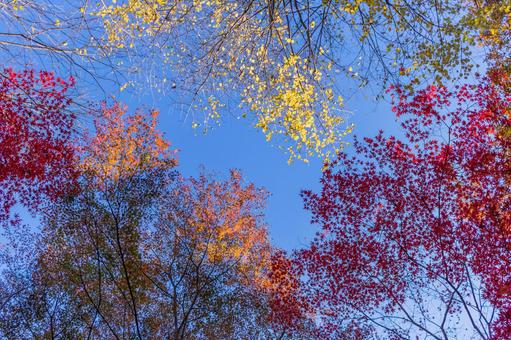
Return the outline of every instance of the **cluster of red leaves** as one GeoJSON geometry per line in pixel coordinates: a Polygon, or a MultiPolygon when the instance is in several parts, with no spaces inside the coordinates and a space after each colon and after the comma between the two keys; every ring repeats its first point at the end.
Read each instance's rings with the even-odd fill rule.
{"type": "Polygon", "coordinates": [[[302,293],[300,279],[295,270],[291,259],[281,250],[276,250],[272,255],[270,263],[269,277],[270,309],[270,321],[275,327],[285,333],[296,334],[304,334],[308,332],[304,327],[304,322],[311,316],[306,314],[312,312],[307,304],[306,300],[301,297],[302,293]]]}
{"type": "Polygon", "coordinates": [[[374,138],[366,138],[354,142],[355,156],[342,155],[323,172],[321,192],[317,194],[309,191],[303,192],[306,208],[313,213],[313,221],[322,227],[309,247],[295,253],[295,265],[306,279],[307,303],[314,306],[322,316],[346,320],[354,310],[363,315],[378,309],[390,314],[404,304],[410,287],[421,287],[440,277],[445,282],[457,283],[467,279],[467,275],[474,274],[482,284],[485,299],[499,310],[498,318],[492,325],[495,339],[511,333],[511,179],[511,97],[504,88],[482,78],[479,84],[456,87],[453,91],[432,86],[413,94],[408,94],[399,89],[392,89],[395,101],[393,110],[403,121],[404,138],[386,137],[382,131],[374,138]]]}
{"type": "Polygon", "coordinates": [[[508,61],[494,60],[492,65],[488,70],[488,76],[490,80],[498,86],[502,88],[509,93],[511,90],[511,63],[508,61]]]}
{"type": "Polygon", "coordinates": [[[73,77],[66,81],[49,72],[28,70],[17,73],[11,69],[5,69],[0,74],[0,210],[0,221],[9,218],[10,210],[16,202],[20,202],[30,209],[37,207],[43,197],[53,197],[60,194],[65,187],[74,178],[73,149],[70,138],[75,116],[67,110],[72,100],[65,94],[74,84],[73,77]]]}

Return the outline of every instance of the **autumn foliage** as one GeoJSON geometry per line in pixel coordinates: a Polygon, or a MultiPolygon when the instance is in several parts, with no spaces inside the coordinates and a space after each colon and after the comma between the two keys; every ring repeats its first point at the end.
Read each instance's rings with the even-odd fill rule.
{"type": "Polygon", "coordinates": [[[34,208],[40,204],[43,197],[54,198],[65,190],[74,177],[73,153],[74,149],[71,138],[75,115],[69,109],[71,99],[66,92],[75,84],[73,78],[66,81],[49,72],[28,70],[17,72],[11,69],[4,69],[0,75],[0,221],[8,218],[10,210],[17,201],[29,208],[34,208]]]}
{"type": "Polygon", "coordinates": [[[133,114],[129,114],[127,107],[117,102],[110,106],[103,102],[100,107],[92,110],[94,130],[94,134],[85,138],[82,142],[80,168],[86,173],[93,176],[100,186],[109,181],[114,182],[130,177],[135,174],[154,169],[175,166],[177,162],[175,155],[176,151],[169,149],[170,144],[166,141],[156,127],[159,111],[151,110],[148,115],[138,110],[133,114]]]}
{"type": "Polygon", "coordinates": [[[0,282],[0,332],[7,337],[81,337],[114,338],[127,337],[144,338],[149,337],[182,339],[194,336],[213,339],[234,337],[239,334],[254,337],[286,337],[307,338],[313,327],[308,317],[300,312],[298,299],[283,302],[296,293],[297,280],[289,275],[289,261],[283,266],[277,251],[270,246],[263,214],[266,192],[244,181],[239,171],[233,169],[225,180],[218,180],[204,173],[196,178],[185,178],[177,172],[175,153],[156,126],[156,112],[128,114],[127,108],[115,103],[109,106],[104,103],[95,113],[94,136],[84,136],[84,140],[77,148],[77,177],[74,189],[44,205],[44,219],[39,233],[28,232],[22,225],[9,229],[6,237],[11,241],[0,253],[3,272],[0,282]]]}
{"type": "Polygon", "coordinates": [[[308,248],[297,252],[295,260],[298,269],[307,279],[307,301],[315,306],[326,320],[337,320],[329,326],[342,327],[345,320],[355,319],[362,324],[378,327],[390,337],[406,337],[421,334],[439,338],[462,334],[455,318],[461,317],[469,332],[465,335],[486,338],[502,338],[509,333],[510,284],[507,274],[510,270],[509,251],[509,177],[510,165],[509,161],[511,116],[511,96],[487,79],[479,79],[479,84],[459,86],[452,90],[432,86],[411,95],[398,88],[392,89],[395,113],[402,121],[403,138],[385,136],[382,131],[375,137],[354,141],[355,156],[342,155],[323,173],[321,193],[304,192],[306,207],[313,213],[313,221],[321,226],[321,230],[308,248]]]}
{"type": "MultiPolygon", "coordinates": [[[[51,1],[9,0],[0,2],[0,53],[3,64],[0,68],[0,338],[10,339],[295,339],[510,339],[511,331],[511,0],[303,0],[299,1],[167,0],[105,0],[51,1]],[[295,250],[281,250],[272,243],[264,212],[270,193],[247,180],[237,168],[220,177],[202,169],[198,176],[186,176],[178,165],[178,153],[160,130],[157,110],[131,110],[117,99],[129,98],[144,101],[150,96],[184,112],[192,127],[205,133],[229,116],[244,119],[293,160],[308,162],[319,156],[323,165],[319,191],[301,191],[305,209],[311,214],[314,236],[295,250]],[[382,118],[399,122],[393,135],[380,130],[374,137],[356,137],[348,150],[346,141],[354,127],[349,122],[363,88],[370,88],[377,99],[389,98],[393,114],[382,118]]],[[[287,227],[294,239],[294,225],[287,227]]],[[[155,108],[159,103],[142,103],[155,108]]]]}

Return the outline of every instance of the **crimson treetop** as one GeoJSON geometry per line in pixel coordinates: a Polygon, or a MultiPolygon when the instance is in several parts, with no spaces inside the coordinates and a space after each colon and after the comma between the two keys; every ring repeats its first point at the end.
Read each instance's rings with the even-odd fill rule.
{"type": "Polygon", "coordinates": [[[404,138],[386,137],[382,131],[375,137],[354,141],[355,156],[342,155],[323,172],[321,193],[304,192],[305,205],[321,228],[308,248],[294,253],[297,272],[304,277],[308,303],[314,305],[322,319],[321,324],[331,332],[351,322],[381,330],[396,338],[406,338],[420,334],[435,338],[444,338],[463,335],[490,338],[511,334],[510,258],[511,193],[509,177],[511,166],[509,159],[511,125],[510,110],[511,96],[487,79],[479,79],[479,85],[456,86],[453,91],[432,86],[410,95],[399,89],[392,89],[394,100],[393,110],[403,121],[404,138]]]}
{"type": "Polygon", "coordinates": [[[38,73],[31,70],[16,72],[11,69],[5,69],[0,74],[0,221],[8,219],[10,210],[15,203],[19,202],[32,209],[38,206],[42,197],[58,195],[73,177],[73,149],[70,139],[75,115],[67,110],[72,100],[65,94],[74,84],[73,77],[66,81],[49,72],[42,71],[38,73]]]}

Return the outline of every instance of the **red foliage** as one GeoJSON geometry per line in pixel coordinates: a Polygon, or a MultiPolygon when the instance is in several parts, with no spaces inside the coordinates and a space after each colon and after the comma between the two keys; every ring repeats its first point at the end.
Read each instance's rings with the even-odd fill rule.
{"type": "MultiPolygon", "coordinates": [[[[305,206],[313,213],[313,222],[320,224],[322,229],[307,249],[295,253],[295,264],[306,278],[307,301],[326,319],[345,320],[358,315],[369,324],[393,325],[389,315],[413,319],[406,311],[409,306],[419,300],[418,290],[435,287],[445,306],[445,317],[468,310],[467,323],[478,336],[501,338],[511,333],[511,180],[511,96],[501,87],[494,85],[487,79],[482,79],[479,84],[456,87],[454,91],[432,86],[413,95],[394,88],[394,111],[398,117],[403,117],[404,138],[386,137],[381,130],[377,137],[354,141],[355,157],[343,154],[323,172],[321,193],[304,192],[305,206]],[[484,300],[497,309],[495,320],[488,318],[482,323],[476,318],[486,313],[481,305],[465,299],[474,287],[480,287],[484,300]]],[[[443,337],[442,332],[455,331],[456,324],[449,330],[441,321],[444,310],[440,310],[440,321],[436,325],[426,322],[408,323],[420,331],[443,337]]],[[[412,336],[401,329],[386,329],[394,336],[412,336]]]]}
{"type": "Polygon", "coordinates": [[[269,275],[270,311],[270,320],[273,325],[283,333],[298,334],[303,334],[307,332],[305,328],[305,321],[311,316],[305,314],[311,311],[306,304],[306,301],[301,297],[300,280],[294,271],[293,264],[283,251],[276,249],[271,258],[269,275]]]}
{"type": "Polygon", "coordinates": [[[75,115],[66,111],[71,101],[66,95],[67,90],[75,84],[72,78],[67,81],[57,77],[53,73],[41,71],[37,73],[32,70],[27,70],[18,73],[9,68],[0,73],[0,217],[0,221],[9,217],[10,210],[15,203],[19,202],[32,209],[38,206],[43,196],[50,197],[58,195],[73,176],[73,148],[70,142],[70,138],[75,115]]]}

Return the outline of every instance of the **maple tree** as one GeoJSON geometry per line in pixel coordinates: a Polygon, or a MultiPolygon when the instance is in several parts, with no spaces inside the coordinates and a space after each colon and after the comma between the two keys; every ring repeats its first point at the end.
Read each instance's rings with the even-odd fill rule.
{"type": "Polygon", "coordinates": [[[76,115],[68,109],[72,99],[67,94],[70,87],[74,85],[73,77],[66,81],[50,72],[29,70],[18,72],[11,69],[3,69],[0,74],[0,222],[9,219],[11,208],[18,202],[33,210],[41,203],[43,197],[54,198],[70,185],[75,175],[74,166],[74,148],[70,140],[76,115]]]}
{"type": "Polygon", "coordinates": [[[34,337],[77,336],[119,336],[124,333],[141,337],[138,306],[144,301],[146,282],[135,270],[142,267],[139,248],[140,230],[143,219],[169,180],[170,172],[176,164],[174,153],[155,126],[156,114],[143,115],[139,112],[129,116],[126,109],[117,103],[110,107],[104,104],[98,110],[94,110],[94,136],[85,135],[82,143],[76,147],[79,158],[76,165],[79,172],[76,187],[52,202],[46,202],[43,211],[43,226],[39,233],[33,231],[28,233],[32,238],[28,243],[25,237],[11,237],[2,254],[4,272],[2,276],[2,307],[1,328],[4,335],[10,337],[34,337]],[[29,320],[20,325],[19,319],[29,320]]]}
{"type": "Polygon", "coordinates": [[[268,321],[266,295],[264,288],[270,249],[260,209],[266,194],[252,185],[244,185],[238,171],[233,171],[224,183],[201,174],[197,179],[179,179],[161,202],[161,213],[154,230],[144,242],[148,264],[147,274],[158,289],[151,294],[151,303],[156,302],[159,310],[154,333],[163,335],[171,329],[178,339],[193,336],[208,338],[231,338],[241,334],[247,337],[269,337],[272,331],[268,321]]]}
{"type": "Polygon", "coordinates": [[[488,79],[480,77],[478,85],[457,86],[452,90],[431,86],[414,94],[395,87],[393,112],[402,119],[403,137],[386,137],[382,131],[374,138],[356,139],[354,144],[355,156],[342,155],[323,173],[321,193],[304,192],[305,205],[321,228],[311,245],[295,253],[296,272],[306,278],[307,301],[315,306],[331,332],[351,319],[387,333],[389,337],[404,338],[421,335],[436,338],[459,336],[486,338],[505,338],[509,331],[509,204],[509,130],[511,122],[511,95],[488,79]]]}

